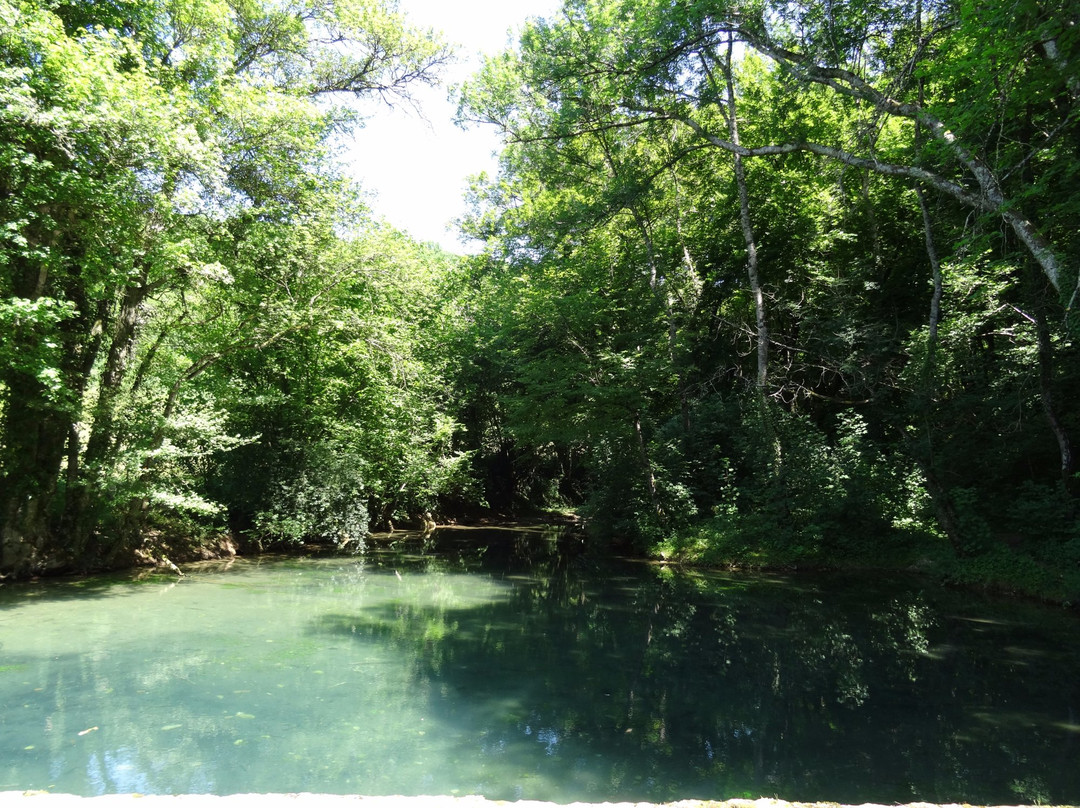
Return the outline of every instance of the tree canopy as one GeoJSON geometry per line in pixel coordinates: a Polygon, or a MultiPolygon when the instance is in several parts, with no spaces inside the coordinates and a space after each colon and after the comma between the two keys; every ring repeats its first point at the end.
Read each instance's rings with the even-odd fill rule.
{"type": "Polygon", "coordinates": [[[462,95],[461,118],[497,125],[507,138],[500,177],[476,185],[471,231],[489,240],[482,272],[504,328],[479,335],[502,379],[505,431],[532,468],[558,463],[562,490],[579,490],[582,469],[592,469],[582,497],[593,523],[642,546],[714,561],[765,559],[807,562],[927,553],[920,536],[942,536],[954,557],[980,559],[984,567],[1039,569],[1075,573],[1077,552],[1072,449],[1077,280],[1077,28],[1074,9],[1034,4],[945,2],[819,4],[568,0],[558,15],[529,26],[516,49],[490,59],[462,95]]]}
{"type": "MultiPolygon", "coordinates": [[[[333,161],[332,136],[358,121],[346,98],[366,95],[405,96],[416,82],[432,83],[451,52],[434,33],[413,28],[389,6],[348,0],[312,4],[203,0],[104,4],[11,2],[0,4],[0,128],[3,246],[0,280],[2,440],[0,446],[2,568],[18,572],[116,563],[165,524],[198,527],[187,519],[227,512],[236,525],[269,520],[279,496],[275,475],[220,482],[229,458],[239,453],[256,469],[273,461],[293,485],[327,476],[325,456],[342,467],[363,448],[337,428],[343,418],[367,440],[404,440],[434,464],[452,457],[435,435],[444,428],[425,408],[432,389],[409,383],[407,366],[419,340],[401,350],[394,335],[372,333],[383,320],[404,327],[415,314],[394,304],[419,284],[417,263],[435,278],[441,260],[377,226],[333,161]],[[291,408],[299,457],[270,437],[291,408]],[[384,415],[404,405],[415,419],[409,429],[384,415]],[[350,411],[349,396],[372,398],[368,412],[350,411]],[[365,372],[384,393],[371,393],[358,382],[365,372]]],[[[387,466],[362,483],[355,472],[339,485],[358,495],[361,512],[407,472],[387,466]]],[[[309,503],[293,521],[324,530],[331,504],[309,503]]]]}
{"type": "Polygon", "coordinates": [[[334,138],[358,122],[352,97],[406,98],[413,85],[434,82],[451,53],[436,34],[414,27],[389,5],[348,0],[319,3],[197,0],[97,4],[0,1],[0,325],[0,568],[16,573],[102,565],[227,533],[257,544],[318,540],[341,545],[418,515],[575,508],[595,535],[650,553],[709,563],[933,565],[979,581],[1005,577],[1071,597],[1080,565],[1075,458],[1080,208],[1080,25],[1070,4],[955,0],[800,4],[778,0],[567,0],[552,18],[529,21],[516,46],[491,57],[459,93],[461,121],[496,126],[505,135],[498,176],[476,177],[463,230],[485,244],[477,256],[452,257],[380,225],[335,163],[334,138]]]}

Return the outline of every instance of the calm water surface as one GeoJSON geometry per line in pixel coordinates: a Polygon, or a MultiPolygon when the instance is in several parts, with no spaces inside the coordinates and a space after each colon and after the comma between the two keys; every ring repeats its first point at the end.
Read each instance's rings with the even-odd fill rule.
{"type": "Polygon", "coordinates": [[[498,799],[619,800],[776,796],[795,800],[1080,803],[1080,641],[1077,618],[1057,610],[945,591],[915,579],[870,580],[856,576],[766,576],[683,573],[638,563],[615,564],[561,554],[551,530],[450,530],[348,558],[248,560],[189,568],[186,577],[121,577],[0,587],[0,790],[41,789],[89,795],[123,792],[161,793],[316,792],[379,794],[481,794],[498,799]]]}

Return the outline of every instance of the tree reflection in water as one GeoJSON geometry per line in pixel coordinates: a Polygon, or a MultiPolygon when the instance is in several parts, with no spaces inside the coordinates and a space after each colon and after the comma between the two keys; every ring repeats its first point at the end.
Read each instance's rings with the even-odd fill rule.
{"type": "MultiPolygon", "coordinates": [[[[508,598],[467,609],[400,602],[359,614],[334,616],[321,622],[323,632],[348,631],[364,641],[387,642],[413,655],[413,681],[430,699],[430,709],[449,723],[481,723],[483,755],[522,754],[533,744],[544,751],[532,763],[538,776],[555,767],[560,781],[577,781],[594,795],[624,799],[775,795],[792,799],[994,802],[1075,798],[1080,794],[1080,748],[1076,744],[1077,648],[1070,616],[1055,631],[1039,608],[944,592],[912,578],[866,581],[860,575],[785,576],[701,574],[642,564],[607,565],[540,552],[519,542],[510,552],[491,552],[498,544],[487,545],[486,569],[504,572],[513,585],[508,598]]],[[[438,569],[445,560],[432,558],[427,569],[438,569]]]]}
{"type": "Polygon", "coordinates": [[[915,578],[705,574],[563,552],[557,531],[441,529],[431,536],[371,542],[363,557],[236,562],[228,572],[193,567],[183,581],[114,579],[0,589],[0,790],[38,788],[87,794],[294,791],[381,794],[482,794],[492,798],[608,801],[775,796],[796,800],[981,802],[1080,801],[1079,644],[1073,615],[939,589],[915,578]]]}

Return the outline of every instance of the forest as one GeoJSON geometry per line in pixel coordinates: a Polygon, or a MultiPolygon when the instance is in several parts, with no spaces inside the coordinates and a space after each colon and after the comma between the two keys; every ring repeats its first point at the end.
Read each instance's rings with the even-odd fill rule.
{"type": "Polygon", "coordinates": [[[320,544],[361,548],[370,531],[455,519],[571,513],[585,525],[588,547],[706,566],[904,568],[1072,604],[1080,594],[1080,487],[1073,450],[1080,382],[1080,23],[1075,5],[1054,0],[825,0],[568,0],[456,90],[462,126],[497,126],[505,143],[497,176],[476,176],[461,229],[483,249],[460,257],[384,225],[341,163],[342,140],[362,122],[355,99],[407,99],[415,86],[438,83],[453,48],[382,0],[0,0],[0,576],[17,577],[184,560],[235,546],[246,552],[320,544]]]}

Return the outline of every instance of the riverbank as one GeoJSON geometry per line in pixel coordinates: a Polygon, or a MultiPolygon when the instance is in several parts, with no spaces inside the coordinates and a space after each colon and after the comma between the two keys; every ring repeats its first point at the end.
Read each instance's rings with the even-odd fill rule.
{"type": "Polygon", "coordinates": [[[724,520],[710,520],[685,530],[648,548],[647,555],[656,560],[692,568],[784,572],[807,571],[835,572],[856,571],[870,574],[913,573],[928,576],[946,585],[1073,608],[1080,608],[1080,569],[1073,558],[1049,559],[1003,544],[994,544],[977,554],[961,558],[943,537],[916,532],[897,535],[875,547],[850,548],[841,553],[827,550],[810,542],[794,545],[769,543],[748,539],[736,530],[727,530],[724,520]]]}
{"type": "MultiPolygon", "coordinates": [[[[237,794],[225,796],[209,795],[152,795],[130,794],[87,797],[36,791],[20,792],[0,792],[0,806],[18,805],[22,808],[73,808],[78,805],[87,808],[232,808],[257,802],[259,808],[443,808],[487,808],[497,806],[513,806],[517,808],[556,808],[556,803],[526,800],[513,802],[489,800],[479,796],[450,797],[446,796],[363,796],[303,793],[297,794],[237,794]]],[[[683,800],[664,804],[619,802],[615,803],[570,803],[566,808],[847,808],[836,803],[802,803],[763,798],[756,800],[737,799],[724,801],[702,800],[683,800]]],[[[974,808],[973,806],[952,804],[939,806],[927,803],[911,803],[906,806],[889,806],[889,808],[974,808]]],[[[872,804],[865,804],[860,808],[886,808],[872,804]]]]}

